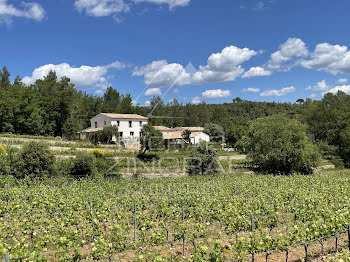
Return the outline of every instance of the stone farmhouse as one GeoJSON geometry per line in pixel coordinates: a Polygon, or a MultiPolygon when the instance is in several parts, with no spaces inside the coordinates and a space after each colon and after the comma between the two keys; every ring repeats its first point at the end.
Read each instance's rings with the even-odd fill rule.
{"type": "MultiPolygon", "coordinates": [[[[119,138],[127,148],[135,148],[139,146],[139,142],[142,128],[144,125],[148,124],[148,118],[140,115],[134,114],[123,114],[105,113],[101,113],[90,119],[91,124],[90,127],[79,132],[81,141],[82,140],[88,139],[90,134],[96,132],[103,130],[104,127],[113,126],[117,126],[119,133],[119,138]]],[[[205,134],[203,127],[179,127],[171,128],[163,126],[155,126],[155,129],[159,130],[162,133],[165,145],[175,144],[179,144],[183,143],[183,139],[182,134],[184,130],[188,130],[191,132],[190,139],[192,144],[197,144],[201,142],[201,141],[210,142],[209,135],[205,134]]],[[[111,141],[117,142],[117,140],[114,136],[111,141]]]]}
{"type": "MultiPolygon", "coordinates": [[[[80,132],[80,139],[84,140],[88,138],[89,134],[99,131],[108,126],[117,126],[119,131],[119,136],[121,140],[133,140],[138,141],[140,138],[140,133],[143,126],[148,123],[148,118],[140,115],[132,114],[124,114],[104,113],[101,113],[90,119],[91,125],[90,127],[80,132]]],[[[116,141],[115,137],[112,141],[116,141]]]]}

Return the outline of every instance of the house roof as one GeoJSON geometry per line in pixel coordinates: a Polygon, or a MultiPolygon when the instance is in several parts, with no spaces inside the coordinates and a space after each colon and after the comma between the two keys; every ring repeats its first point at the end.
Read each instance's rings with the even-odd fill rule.
{"type": "MultiPolygon", "coordinates": [[[[167,140],[174,139],[182,139],[183,137],[182,138],[183,131],[175,131],[170,133],[164,134],[163,135],[163,139],[167,140]]],[[[202,132],[191,132],[190,138],[193,138],[200,134],[204,133],[202,132]]]]}
{"type": "Polygon", "coordinates": [[[159,131],[175,131],[173,129],[168,127],[162,126],[154,126],[155,129],[159,131]]]}
{"type": "Polygon", "coordinates": [[[202,132],[204,131],[204,127],[178,127],[174,128],[174,130],[179,131],[190,130],[188,131],[195,132],[202,132]]]}
{"type": "Polygon", "coordinates": [[[181,139],[182,137],[182,131],[175,131],[170,133],[164,134],[163,135],[163,139],[167,140],[174,139],[181,139]]]}
{"type": "Polygon", "coordinates": [[[123,114],[107,113],[101,113],[102,115],[115,119],[133,119],[144,120],[148,120],[148,118],[140,115],[134,114],[123,114]]]}

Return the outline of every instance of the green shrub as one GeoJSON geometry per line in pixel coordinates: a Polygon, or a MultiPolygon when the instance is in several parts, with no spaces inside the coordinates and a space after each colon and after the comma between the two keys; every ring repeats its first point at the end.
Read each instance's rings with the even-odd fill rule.
{"type": "Polygon", "coordinates": [[[10,175],[11,173],[10,161],[9,160],[7,155],[1,154],[0,155],[0,175],[10,175]]]}
{"type": "Polygon", "coordinates": [[[309,174],[313,172],[313,168],[319,164],[320,160],[320,155],[317,148],[306,135],[306,127],[296,120],[292,120],[283,115],[276,115],[258,119],[252,122],[248,130],[247,136],[243,138],[242,144],[252,159],[254,165],[258,166],[259,171],[266,173],[281,174],[289,174],[296,173],[309,174]]]}
{"type": "Polygon", "coordinates": [[[5,148],[1,143],[0,145],[0,155],[6,155],[7,153],[5,148]]]}
{"type": "Polygon", "coordinates": [[[72,158],[66,158],[68,159],[64,159],[58,160],[56,161],[55,165],[57,172],[60,176],[69,176],[72,168],[73,168],[74,163],[74,159],[72,158]]]}
{"type": "Polygon", "coordinates": [[[350,125],[346,126],[341,132],[340,135],[340,139],[339,154],[342,158],[346,167],[350,167],[350,125]]]}
{"type": "Polygon", "coordinates": [[[121,177],[121,175],[119,171],[119,167],[117,166],[117,162],[113,159],[101,158],[97,158],[96,161],[96,166],[98,173],[104,177],[112,177],[117,178],[121,177]]]}
{"type": "Polygon", "coordinates": [[[80,152],[77,156],[73,161],[73,163],[69,173],[72,176],[78,179],[83,178],[95,176],[97,173],[96,162],[96,158],[94,155],[84,152],[80,152]]]}
{"type": "Polygon", "coordinates": [[[342,168],[340,169],[344,168],[344,164],[342,160],[338,158],[335,157],[330,160],[330,161],[335,167],[336,168],[342,168]]]}
{"type": "Polygon", "coordinates": [[[198,146],[194,147],[189,159],[188,160],[188,174],[192,176],[195,175],[213,175],[217,173],[218,173],[217,166],[216,151],[208,146],[205,142],[201,142],[198,146]]]}
{"type": "Polygon", "coordinates": [[[155,162],[159,160],[161,158],[157,155],[159,154],[153,153],[146,153],[144,154],[140,153],[136,156],[137,158],[137,160],[144,162],[155,162]]]}
{"type": "Polygon", "coordinates": [[[34,141],[36,142],[31,142],[24,144],[23,148],[19,151],[15,157],[14,162],[15,175],[19,178],[27,177],[27,176],[39,178],[52,175],[55,173],[54,164],[55,160],[54,156],[50,150],[48,145],[44,143],[34,141]]]}

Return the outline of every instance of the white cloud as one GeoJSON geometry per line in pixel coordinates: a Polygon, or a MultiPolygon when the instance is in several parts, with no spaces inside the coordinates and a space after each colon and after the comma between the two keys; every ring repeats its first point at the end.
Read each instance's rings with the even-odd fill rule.
{"type": "Polygon", "coordinates": [[[211,55],[208,59],[208,64],[205,66],[200,66],[198,71],[193,75],[193,83],[198,84],[212,83],[233,81],[245,71],[241,66],[241,64],[249,60],[258,53],[256,51],[245,48],[239,48],[235,46],[228,46],[219,53],[215,53],[211,55]]]}
{"type": "MultiPolygon", "coordinates": [[[[343,86],[338,86],[334,87],[329,90],[328,90],[327,94],[329,92],[335,94],[339,91],[341,91],[349,95],[350,95],[350,85],[341,85],[343,86]]],[[[323,93],[324,94],[327,92],[323,93]]]]}
{"type": "Polygon", "coordinates": [[[291,87],[285,87],[281,89],[275,90],[277,89],[267,90],[265,91],[260,94],[260,96],[264,96],[262,97],[269,96],[283,96],[287,94],[292,93],[296,91],[296,88],[293,86],[289,86],[291,87]]]}
{"type": "Polygon", "coordinates": [[[208,66],[210,69],[214,71],[218,71],[227,72],[232,70],[232,68],[236,67],[241,64],[247,61],[252,57],[258,53],[256,51],[245,48],[242,49],[235,46],[230,46],[223,49],[222,52],[212,54],[208,59],[208,66]]]}
{"type": "Polygon", "coordinates": [[[210,99],[223,98],[231,96],[231,92],[229,90],[215,89],[217,90],[213,89],[215,90],[207,90],[202,93],[202,96],[205,98],[210,99]]]}
{"type": "Polygon", "coordinates": [[[316,97],[318,97],[316,96],[318,95],[313,93],[309,95],[308,98],[312,99],[316,97]]]}
{"type": "Polygon", "coordinates": [[[197,104],[201,103],[201,98],[198,96],[192,98],[192,102],[193,104],[197,104]]]}
{"type": "Polygon", "coordinates": [[[202,84],[211,83],[226,82],[233,81],[238,77],[244,72],[244,69],[240,66],[238,66],[231,69],[231,70],[227,72],[219,71],[214,71],[207,67],[200,67],[200,70],[196,72],[193,76],[192,81],[193,84],[202,84]]]}
{"type": "Polygon", "coordinates": [[[13,18],[15,17],[19,17],[36,20],[37,21],[41,21],[45,16],[45,11],[41,5],[37,3],[33,2],[22,2],[21,6],[20,8],[8,3],[8,1],[6,0],[0,0],[0,22],[11,23],[13,18]]]}
{"type": "Polygon", "coordinates": [[[148,107],[151,105],[151,102],[148,100],[143,104],[148,107]]]}
{"type": "MultiPolygon", "coordinates": [[[[339,91],[342,91],[348,94],[350,94],[350,85],[346,85],[334,86],[333,87],[328,85],[325,80],[318,82],[316,85],[307,87],[306,90],[321,91],[322,91],[322,95],[324,95],[327,93],[331,93],[335,94],[339,91]]],[[[316,95],[317,94],[312,94],[308,97],[310,98],[314,98],[316,95]]],[[[340,82],[344,82],[345,84],[345,80],[341,79],[340,79],[341,81],[340,82]]],[[[337,81],[339,82],[339,80],[337,81]]]]}
{"type": "Polygon", "coordinates": [[[123,0],[76,0],[75,3],[75,7],[81,12],[85,11],[86,14],[90,16],[99,17],[108,16],[114,14],[125,12],[129,11],[129,5],[123,0]]]}
{"type": "Polygon", "coordinates": [[[325,91],[330,89],[331,87],[327,85],[326,81],[324,80],[321,81],[316,84],[317,85],[307,87],[306,90],[322,91],[325,91]]]}
{"type": "Polygon", "coordinates": [[[241,92],[242,93],[250,92],[253,93],[259,93],[260,92],[260,88],[244,88],[246,89],[242,89],[241,92]]]}
{"type": "Polygon", "coordinates": [[[296,58],[307,57],[309,53],[304,42],[301,39],[297,38],[289,38],[285,43],[280,46],[279,50],[275,52],[272,54],[270,59],[266,65],[268,69],[275,71],[288,71],[296,64],[294,60],[294,64],[293,62],[294,58],[296,58]]]}
{"type": "Polygon", "coordinates": [[[182,65],[176,63],[168,64],[166,60],[158,60],[160,61],[155,61],[145,66],[141,67],[136,67],[133,72],[133,76],[144,76],[144,80],[145,84],[154,87],[160,87],[181,86],[186,85],[191,83],[191,75],[184,69],[182,65]]]}
{"type": "Polygon", "coordinates": [[[339,78],[337,82],[340,84],[344,84],[348,82],[348,79],[346,78],[340,78],[340,80],[339,78]]]}
{"type": "Polygon", "coordinates": [[[269,70],[267,70],[262,67],[258,67],[260,66],[256,67],[252,67],[242,75],[242,78],[249,78],[261,76],[269,76],[273,73],[269,70]]]}
{"type": "Polygon", "coordinates": [[[346,46],[335,45],[331,45],[327,43],[322,43],[317,45],[315,49],[311,54],[311,59],[302,61],[301,65],[305,67],[305,68],[328,72],[333,74],[344,73],[350,73],[350,52],[346,46]]]}
{"type": "Polygon", "coordinates": [[[256,5],[254,9],[255,10],[259,10],[264,8],[265,4],[261,1],[259,1],[256,5]]]}
{"type": "Polygon", "coordinates": [[[144,83],[153,87],[160,87],[181,86],[193,84],[201,84],[223,82],[233,81],[245,71],[241,66],[241,64],[247,61],[257,54],[257,52],[253,50],[249,50],[248,48],[239,48],[234,46],[230,46],[223,49],[222,52],[212,54],[208,59],[207,65],[198,67],[200,68],[196,72],[192,65],[185,68],[180,64],[174,63],[170,64],[165,60],[155,61],[143,67],[137,67],[134,69],[133,76],[144,76],[144,83]]]}
{"type": "Polygon", "coordinates": [[[22,81],[27,85],[32,84],[38,79],[43,79],[51,71],[55,71],[59,79],[65,76],[69,78],[77,87],[94,87],[104,88],[108,85],[107,76],[108,70],[113,69],[121,70],[126,66],[122,63],[117,61],[111,64],[103,66],[99,66],[93,67],[84,65],[80,67],[73,67],[66,63],[58,64],[56,65],[52,64],[48,64],[35,69],[32,74],[32,76],[28,76],[24,77],[22,81]]]}
{"type": "Polygon", "coordinates": [[[134,0],[135,3],[146,2],[157,4],[167,4],[169,7],[169,9],[172,9],[176,7],[182,7],[187,6],[190,2],[192,0],[134,0]]]}
{"type": "Polygon", "coordinates": [[[145,95],[146,96],[161,96],[162,94],[162,92],[160,88],[150,88],[146,90],[145,95]]]}
{"type": "Polygon", "coordinates": [[[140,3],[145,2],[151,3],[159,5],[166,4],[168,5],[170,10],[176,7],[183,7],[188,5],[191,0],[75,0],[75,6],[79,12],[85,12],[88,16],[101,17],[113,15],[116,21],[120,23],[120,19],[117,15],[121,13],[129,12],[132,4],[136,4],[140,3]]]}

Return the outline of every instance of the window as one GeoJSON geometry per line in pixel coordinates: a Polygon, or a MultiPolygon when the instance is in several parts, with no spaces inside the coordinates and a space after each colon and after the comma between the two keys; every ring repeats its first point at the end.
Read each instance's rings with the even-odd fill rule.
{"type": "Polygon", "coordinates": [[[132,121],[129,121],[129,128],[133,127],[132,126],[132,121]]]}
{"type": "Polygon", "coordinates": [[[133,137],[134,136],[134,132],[130,132],[130,136],[133,137]]]}
{"type": "Polygon", "coordinates": [[[106,121],[104,121],[104,125],[106,126],[106,121]]]}
{"type": "Polygon", "coordinates": [[[123,132],[119,132],[119,137],[123,138],[121,137],[123,137],[123,132]]]}
{"type": "Polygon", "coordinates": [[[98,122],[95,122],[95,128],[98,128],[98,122]]]}
{"type": "Polygon", "coordinates": [[[144,126],[143,125],[142,121],[138,122],[140,123],[140,127],[144,126]]]}
{"type": "Polygon", "coordinates": [[[120,121],[117,121],[117,125],[119,128],[120,124],[120,121]]]}

